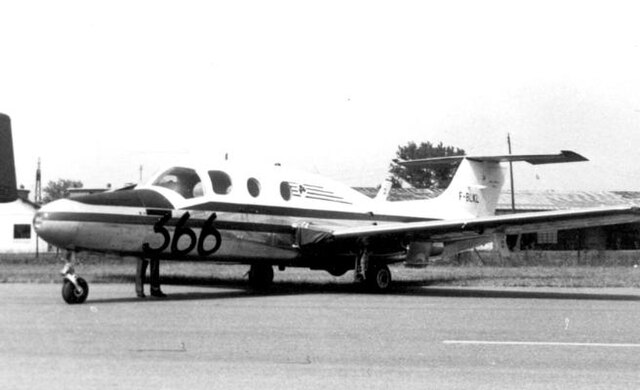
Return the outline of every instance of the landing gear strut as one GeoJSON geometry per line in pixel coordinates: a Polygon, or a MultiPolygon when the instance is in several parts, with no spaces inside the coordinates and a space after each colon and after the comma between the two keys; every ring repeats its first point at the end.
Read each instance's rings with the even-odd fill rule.
{"type": "Polygon", "coordinates": [[[391,272],[386,264],[381,264],[370,261],[368,251],[366,247],[361,249],[356,258],[355,269],[355,282],[363,282],[371,290],[377,292],[383,292],[388,290],[391,284],[391,272]]]}
{"type": "Polygon", "coordinates": [[[67,257],[67,262],[61,271],[61,274],[63,278],[62,292],[62,296],[65,302],[69,304],[81,304],[87,299],[89,291],[89,286],[85,279],[76,275],[72,264],[75,260],[75,253],[70,253],[67,257]]]}
{"type": "Polygon", "coordinates": [[[273,283],[274,273],[272,265],[266,264],[252,264],[248,274],[249,276],[249,283],[253,288],[260,289],[266,289],[273,283]]]}

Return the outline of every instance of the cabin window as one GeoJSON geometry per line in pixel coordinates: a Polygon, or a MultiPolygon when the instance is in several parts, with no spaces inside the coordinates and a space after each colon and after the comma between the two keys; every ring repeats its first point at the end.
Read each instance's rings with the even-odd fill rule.
{"type": "Polygon", "coordinates": [[[285,201],[289,201],[291,198],[291,188],[289,182],[285,181],[282,181],[280,185],[280,192],[282,197],[285,201]]]}
{"type": "Polygon", "coordinates": [[[247,182],[247,189],[250,195],[255,198],[255,197],[259,197],[261,188],[260,183],[257,179],[253,178],[249,178],[247,182]]]}
{"type": "Polygon", "coordinates": [[[209,171],[209,175],[212,183],[214,193],[221,195],[226,195],[231,191],[232,187],[232,182],[230,176],[226,173],[222,171],[209,171]]]}
{"type": "Polygon", "coordinates": [[[194,170],[189,168],[176,167],[168,170],[152,183],[155,185],[169,189],[177,193],[184,198],[187,199],[198,197],[204,195],[202,187],[202,183],[200,178],[194,170]]]}
{"type": "Polygon", "coordinates": [[[14,226],[14,239],[30,239],[31,237],[31,225],[29,224],[17,224],[15,225],[14,226]]]}

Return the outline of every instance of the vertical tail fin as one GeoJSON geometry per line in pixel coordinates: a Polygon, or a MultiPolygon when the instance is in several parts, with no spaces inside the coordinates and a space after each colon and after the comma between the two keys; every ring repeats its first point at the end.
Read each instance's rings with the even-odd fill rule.
{"type": "Polygon", "coordinates": [[[10,118],[6,115],[0,113],[0,203],[6,203],[14,201],[18,198],[13,147],[10,118]]]}
{"type": "Polygon", "coordinates": [[[494,215],[495,211],[504,182],[504,171],[498,162],[484,161],[475,161],[463,158],[449,186],[437,199],[441,202],[450,210],[455,210],[455,217],[459,218],[478,217],[494,215]]]}
{"type": "Polygon", "coordinates": [[[409,161],[399,161],[398,163],[405,166],[424,167],[461,162],[448,188],[437,198],[431,201],[434,209],[444,216],[446,212],[447,219],[458,218],[469,218],[487,216],[494,214],[504,181],[503,169],[499,163],[508,162],[524,161],[534,165],[543,164],[573,162],[586,161],[587,159],[577,153],[569,151],[562,151],[558,154],[530,155],[473,156],[458,156],[434,158],[409,161]]]}

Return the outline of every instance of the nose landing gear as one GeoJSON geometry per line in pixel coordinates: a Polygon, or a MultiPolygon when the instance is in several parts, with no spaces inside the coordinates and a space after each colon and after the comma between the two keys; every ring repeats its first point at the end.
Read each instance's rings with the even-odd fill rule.
{"type": "Polygon", "coordinates": [[[69,304],[81,304],[87,299],[89,291],[88,283],[81,277],[76,274],[71,262],[67,262],[61,271],[61,275],[63,276],[62,295],[65,302],[69,304]]]}

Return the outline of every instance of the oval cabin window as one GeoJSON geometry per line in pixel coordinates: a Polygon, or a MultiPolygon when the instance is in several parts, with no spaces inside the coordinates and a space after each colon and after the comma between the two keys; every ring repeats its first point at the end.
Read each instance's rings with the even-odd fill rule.
{"type": "Polygon", "coordinates": [[[250,195],[255,198],[255,197],[259,197],[261,188],[260,184],[258,180],[254,178],[249,178],[247,182],[247,188],[250,195]]]}
{"type": "Polygon", "coordinates": [[[215,194],[225,195],[231,192],[232,186],[232,182],[230,176],[226,173],[222,171],[209,171],[209,175],[212,183],[213,190],[215,194]]]}
{"type": "Polygon", "coordinates": [[[289,201],[291,198],[291,190],[290,185],[288,182],[284,181],[280,183],[280,192],[282,197],[285,201],[289,201]]]}

